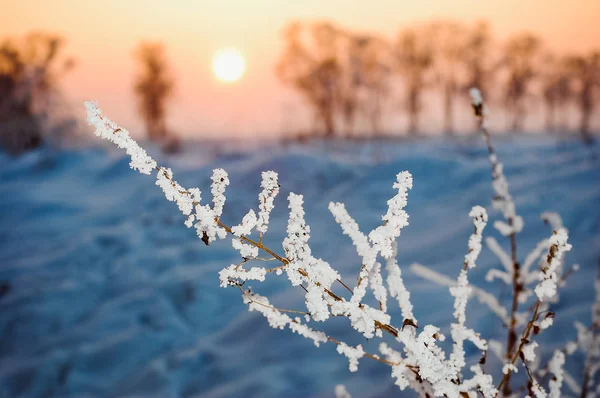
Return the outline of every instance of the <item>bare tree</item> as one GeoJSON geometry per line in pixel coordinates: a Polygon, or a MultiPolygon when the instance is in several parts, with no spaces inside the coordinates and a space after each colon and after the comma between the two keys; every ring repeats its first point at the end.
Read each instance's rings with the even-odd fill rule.
{"type": "Polygon", "coordinates": [[[522,131],[523,127],[524,119],[526,115],[526,99],[529,94],[529,87],[532,81],[536,76],[536,64],[541,48],[541,40],[535,35],[528,33],[523,33],[511,37],[506,44],[503,63],[507,70],[508,74],[504,96],[506,109],[512,114],[512,129],[515,131],[522,131]]]}
{"type": "Polygon", "coordinates": [[[546,129],[551,132],[559,129],[563,131],[567,128],[563,115],[566,108],[573,95],[572,84],[574,77],[571,70],[567,67],[566,60],[562,57],[558,57],[548,53],[545,55],[541,75],[541,84],[542,96],[545,107],[545,119],[546,129]]]}
{"type": "Polygon", "coordinates": [[[59,36],[43,33],[32,33],[17,41],[5,40],[0,46],[0,144],[10,152],[16,153],[37,147],[42,143],[44,135],[49,132],[48,122],[52,112],[52,104],[58,101],[58,83],[61,77],[73,67],[74,63],[73,59],[62,56],[64,41],[59,36]]]}
{"type": "MultiPolygon", "coordinates": [[[[284,32],[285,49],[276,69],[279,78],[284,82],[299,91],[313,111],[316,126],[324,128],[326,137],[333,137],[337,131],[336,120],[336,111],[339,107],[339,100],[342,83],[342,68],[339,57],[339,50],[343,36],[340,30],[325,21],[306,26],[296,22],[289,25],[284,32]]],[[[352,120],[354,109],[353,104],[347,103],[346,120],[352,120]]]]}
{"type": "Polygon", "coordinates": [[[433,46],[427,35],[414,28],[409,28],[400,32],[396,45],[395,51],[397,71],[404,81],[404,99],[403,104],[409,117],[409,123],[408,130],[410,135],[417,135],[419,132],[419,117],[421,113],[422,107],[421,103],[423,91],[427,83],[428,74],[433,63],[433,46]]]}
{"type": "MultiPolygon", "coordinates": [[[[464,45],[461,50],[462,51],[461,58],[463,62],[466,76],[465,81],[465,85],[462,87],[464,92],[473,87],[479,88],[485,98],[489,98],[489,92],[488,87],[493,84],[495,68],[492,63],[491,56],[492,35],[488,23],[484,21],[479,21],[472,27],[467,30],[464,45]]],[[[470,97],[466,94],[466,98],[470,101],[470,97]]]]}
{"type": "Polygon", "coordinates": [[[586,56],[573,56],[568,59],[567,63],[573,74],[575,81],[574,86],[576,102],[581,114],[579,126],[579,131],[584,142],[590,145],[593,141],[590,129],[590,122],[591,116],[596,105],[597,91],[600,86],[600,52],[594,52],[586,56]]]}
{"type": "Polygon", "coordinates": [[[170,74],[164,48],[161,43],[151,43],[143,43],[136,49],[135,56],[139,63],[139,70],[135,80],[134,91],[138,99],[138,109],[140,114],[144,119],[148,135],[151,140],[166,143],[169,133],[166,125],[167,103],[173,92],[174,81],[170,74]]]}
{"type": "Polygon", "coordinates": [[[426,27],[426,35],[432,39],[433,47],[433,60],[432,64],[435,75],[435,82],[439,87],[442,95],[443,105],[443,129],[446,134],[452,135],[454,132],[454,103],[460,84],[461,63],[466,40],[467,33],[465,27],[459,23],[454,21],[436,21],[426,27]]]}
{"type": "Polygon", "coordinates": [[[377,36],[361,34],[350,35],[349,41],[348,58],[350,66],[345,75],[350,80],[353,87],[352,91],[342,90],[342,97],[344,102],[353,101],[364,116],[374,135],[382,135],[382,127],[383,107],[390,95],[389,80],[391,73],[389,54],[389,44],[377,36]]]}
{"type": "MultiPolygon", "coordinates": [[[[472,26],[468,28],[466,33],[465,42],[461,50],[461,60],[463,64],[464,76],[460,90],[462,96],[470,105],[471,101],[469,94],[469,90],[474,87],[478,88],[489,103],[492,96],[489,88],[493,85],[497,68],[494,62],[494,58],[491,49],[493,40],[491,31],[487,22],[483,21],[478,21],[472,26]]],[[[478,122],[474,121],[474,128],[473,133],[478,133],[478,122]]]]}

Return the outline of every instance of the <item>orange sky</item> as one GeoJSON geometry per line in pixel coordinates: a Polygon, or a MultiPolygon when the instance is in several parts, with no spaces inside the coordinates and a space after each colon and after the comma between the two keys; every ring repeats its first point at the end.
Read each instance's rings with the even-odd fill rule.
{"type": "Polygon", "coordinates": [[[133,49],[141,40],[156,40],[164,42],[177,80],[176,95],[171,105],[170,124],[179,134],[234,134],[249,137],[258,132],[268,134],[292,128],[284,123],[284,119],[300,128],[309,126],[298,98],[278,82],[274,74],[274,65],[281,50],[281,28],[291,19],[328,19],[346,27],[380,33],[392,38],[402,25],[435,18],[453,18],[471,22],[478,19],[487,19],[491,24],[495,35],[501,39],[514,32],[526,29],[540,34],[554,50],[578,51],[600,46],[600,0],[420,0],[416,1],[384,0],[206,0],[191,1],[141,0],[110,0],[96,1],[74,0],[0,0],[0,37],[20,35],[33,30],[43,30],[62,34],[68,40],[67,51],[77,58],[77,66],[64,82],[65,91],[71,101],[76,103],[85,99],[97,99],[107,115],[133,132],[142,130],[131,89],[134,70],[133,49]],[[225,85],[216,81],[211,70],[211,57],[219,48],[236,46],[247,58],[247,72],[240,82],[233,85],[225,85]]]}

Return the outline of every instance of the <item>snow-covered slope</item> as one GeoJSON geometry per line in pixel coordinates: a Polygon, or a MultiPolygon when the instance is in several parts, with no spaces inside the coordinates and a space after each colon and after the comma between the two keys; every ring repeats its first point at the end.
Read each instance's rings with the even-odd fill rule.
{"type": "MultiPolygon", "coordinates": [[[[219,289],[217,271],[238,258],[226,240],[207,247],[184,224],[176,205],[165,200],[152,178],[131,171],[121,152],[90,149],[65,152],[43,150],[15,159],[0,154],[0,397],[25,396],[122,396],[285,397],[332,396],[335,384],[342,383],[357,397],[400,396],[385,365],[363,359],[357,374],[349,374],[347,363],[330,344],[317,349],[305,338],[271,329],[259,314],[248,313],[236,289],[219,289]]],[[[447,289],[425,282],[409,272],[408,265],[417,261],[455,278],[460,270],[472,224],[467,214],[474,204],[485,205],[492,221],[500,216],[491,209],[490,168],[485,149],[478,140],[455,143],[441,141],[383,142],[362,145],[346,143],[277,147],[249,152],[220,152],[193,144],[180,156],[160,159],[160,163],[172,167],[178,181],[185,186],[206,189],[212,168],[221,166],[229,172],[231,181],[223,221],[235,225],[250,207],[255,207],[261,170],[277,170],[282,185],[265,242],[280,252],[287,219],[287,193],[304,193],[313,251],[339,269],[345,280],[354,281],[360,267],[355,251],[327,210],[328,201],[343,201],[364,231],[379,225],[396,173],[408,169],[414,176],[414,188],[409,194],[410,225],[403,230],[399,243],[399,260],[420,321],[447,327],[452,320],[452,301],[447,289]]],[[[597,259],[600,254],[600,161],[597,148],[585,148],[574,142],[558,143],[547,137],[505,139],[496,145],[525,227],[519,238],[518,252],[522,257],[550,232],[538,216],[543,210],[561,213],[574,248],[567,256],[567,264],[579,263],[582,269],[570,278],[557,306],[555,326],[539,337],[545,342],[544,357],[574,335],[573,320],[589,323],[597,259]]],[[[488,336],[504,340],[505,333],[495,317],[474,302],[470,303],[468,325],[488,336]]],[[[260,292],[271,294],[278,306],[294,308],[302,306],[302,295],[283,281],[260,284],[260,292]]],[[[496,260],[485,248],[470,279],[506,301],[508,292],[498,283],[488,285],[483,276],[496,260]]],[[[350,342],[359,342],[344,319],[330,323],[327,332],[350,342]]],[[[576,378],[581,372],[581,357],[574,356],[567,367],[576,378]]],[[[507,242],[489,227],[484,235],[494,234],[502,244],[507,242]]],[[[376,352],[369,342],[360,341],[369,351],[376,352]]]]}

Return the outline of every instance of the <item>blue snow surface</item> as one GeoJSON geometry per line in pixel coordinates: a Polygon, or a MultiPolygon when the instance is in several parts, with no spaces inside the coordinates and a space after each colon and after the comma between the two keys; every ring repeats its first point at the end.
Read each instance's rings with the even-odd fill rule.
{"type": "MultiPolygon", "coordinates": [[[[271,329],[261,314],[248,312],[237,288],[219,288],[218,270],[239,260],[228,239],[206,247],[184,223],[175,203],[166,201],[153,178],[130,170],[126,156],[116,148],[100,147],[74,150],[44,149],[15,158],[0,154],[0,397],[100,397],[133,396],[156,397],[333,397],[335,384],[344,384],[355,397],[413,396],[394,387],[388,366],[363,357],[357,373],[349,373],[347,360],[337,354],[334,343],[318,347],[292,332],[271,329]]],[[[331,263],[349,284],[354,284],[361,264],[353,246],[327,210],[329,201],[343,201],[365,233],[380,224],[397,173],[406,169],[414,175],[414,187],[409,194],[410,225],[401,232],[398,257],[420,326],[438,324],[449,337],[453,301],[446,287],[438,286],[411,273],[409,265],[417,261],[453,278],[459,274],[473,228],[468,212],[477,203],[489,209],[491,222],[501,217],[491,206],[490,166],[483,143],[475,138],[456,141],[445,140],[314,143],[241,150],[191,144],[178,156],[156,155],[159,163],[172,167],[176,178],[184,187],[201,187],[205,201],[210,198],[208,181],[213,167],[226,168],[231,180],[222,221],[235,226],[250,207],[257,208],[261,171],[276,170],[282,186],[264,243],[280,253],[288,216],[287,197],[290,191],[304,195],[313,253],[331,263]]],[[[593,285],[600,248],[600,146],[584,147],[576,141],[561,141],[548,136],[498,138],[496,145],[525,227],[517,239],[520,260],[552,231],[539,218],[542,211],[560,212],[574,248],[566,257],[566,266],[582,265],[561,291],[561,303],[551,306],[556,313],[555,325],[538,336],[544,360],[575,336],[574,320],[589,325],[594,294],[593,285]]],[[[303,309],[303,291],[291,287],[285,276],[272,276],[264,283],[249,284],[280,308],[303,309]]],[[[506,342],[506,332],[499,320],[473,298],[468,305],[468,324],[486,337],[506,342]]],[[[484,248],[476,269],[470,271],[470,280],[508,303],[511,291],[499,282],[485,283],[484,276],[491,267],[500,267],[492,252],[484,248]]],[[[315,325],[334,337],[376,354],[379,340],[365,341],[351,329],[347,320],[342,318],[315,325]]],[[[582,379],[583,354],[569,356],[567,368],[576,380],[582,379]]],[[[486,367],[499,380],[499,361],[490,353],[486,367]]],[[[489,224],[484,235],[495,236],[507,250],[509,244],[489,224]]],[[[395,325],[403,322],[399,312],[390,300],[395,325]]],[[[469,361],[476,362],[481,354],[469,345],[469,361]]]]}

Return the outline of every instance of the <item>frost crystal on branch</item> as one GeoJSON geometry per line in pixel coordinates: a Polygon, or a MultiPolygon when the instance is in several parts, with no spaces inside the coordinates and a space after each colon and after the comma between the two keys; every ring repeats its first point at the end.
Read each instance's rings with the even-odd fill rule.
{"type": "MultiPolygon", "coordinates": [[[[450,328],[453,345],[449,356],[441,347],[445,337],[436,325],[419,325],[397,259],[397,239],[408,222],[407,197],[413,183],[410,173],[400,172],[392,186],[397,192],[388,202],[382,224],[365,235],[342,203],[329,203],[329,209],[345,235],[350,238],[360,259],[356,268],[358,279],[354,289],[342,282],[339,274],[329,263],[313,256],[309,243],[311,229],[306,223],[303,196],[291,192],[288,197],[289,217],[283,246],[285,258],[263,245],[263,236],[268,230],[270,216],[279,188],[277,173],[270,171],[262,173],[258,213],[250,209],[239,223],[230,228],[221,221],[226,200],[225,191],[230,182],[227,173],[221,169],[214,169],[211,179],[212,206],[202,203],[199,188],[186,189],[177,183],[170,168],[161,167],[129,136],[128,132],[106,118],[93,102],[87,102],[88,122],[96,128],[96,134],[124,149],[131,158],[130,167],[147,175],[157,170],[156,183],[163,191],[167,200],[175,202],[186,218],[185,225],[196,229],[198,236],[207,244],[231,234],[233,248],[239,251],[242,261],[224,268],[219,273],[220,286],[237,288],[249,310],[262,314],[272,328],[289,330],[312,341],[317,347],[328,342],[336,343],[339,354],[348,358],[350,372],[358,371],[358,360],[365,357],[382,362],[391,368],[391,375],[400,389],[410,388],[422,396],[473,397],[480,393],[487,398],[499,395],[492,376],[484,371],[488,347],[503,363],[504,377],[498,388],[517,370],[519,355],[529,371],[554,375],[548,386],[550,397],[558,397],[563,383],[575,391],[573,378],[563,370],[566,355],[579,348],[588,352],[582,395],[592,396],[594,377],[599,370],[600,346],[597,330],[600,320],[600,281],[596,282],[597,299],[593,315],[593,329],[577,324],[578,339],[562,351],[557,350],[546,368],[541,371],[534,353],[538,343],[527,340],[532,329],[537,333],[554,323],[554,313],[549,311],[548,304],[562,282],[562,257],[571,247],[559,216],[547,212],[542,217],[557,230],[552,237],[539,243],[519,269],[514,248],[509,256],[492,237],[487,239],[487,245],[500,260],[504,269],[490,270],[487,279],[499,279],[516,287],[516,304],[526,302],[535,293],[539,299],[531,321],[527,312],[509,311],[491,294],[469,284],[468,271],[474,267],[482,249],[482,234],[488,220],[486,210],[476,205],[470,212],[475,230],[468,240],[468,250],[457,279],[447,277],[418,264],[413,264],[410,269],[424,278],[449,287],[454,300],[454,322],[450,328]],[[521,340],[514,334],[519,348],[505,354],[503,345],[495,341],[488,342],[467,325],[466,307],[471,294],[513,329],[525,325],[521,340]],[[307,325],[328,320],[331,315],[346,318],[352,328],[366,339],[381,338],[386,333],[401,347],[394,349],[382,342],[378,345],[381,356],[365,352],[363,345],[351,346],[307,325]],[[267,297],[262,296],[246,285],[285,273],[291,285],[304,290],[306,310],[283,309],[272,305],[267,297]],[[483,354],[480,363],[468,367],[471,374],[462,375],[467,364],[464,341],[472,343],[483,354]],[[389,311],[388,292],[398,303],[403,319],[394,325],[389,311]],[[277,265],[269,269],[246,265],[258,261],[278,261],[277,265]],[[531,266],[542,256],[540,271],[531,266]],[[258,232],[258,238],[251,237],[254,230],[258,232]],[[377,300],[373,306],[366,299],[377,300]],[[539,282],[535,289],[528,285],[539,282]]],[[[516,212],[501,165],[492,150],[487,135],[493,174],[494,206],[502,212],[506,221],[493,223],[499,231],[513,239],[524,225],[516,212]]],[[[483,120],[485,105],[479,91],[471,90],[475,113],[483,120]]],[[[533,376],[528,387],[530,395],[543,398],[547,393],[533,376]]],[[[336,388],[337,396],[349,398],[346,389],[336,388]]]]}
{"type": "Polygon", "coordinates": [[[364,356],[364,351],[361,345],[354,347],[349,346],[342,342],[342,343],[338,344],[337,348],[337,352],[347,357],[349,361],[349,370],[352,372],[356,372],[358,369],[358,360],[364,356]]]}
{"type": "Polygon", "coordinates": [[[388,211],[382,218],[385,224],[372,231],[369,235],[369,239],[381,254],[386,259],[393,255],[393,242],[400,236],[400,232],[402,228],[408,225],[408,215],[403,209],[407,203],[407,191],[412,188],[413,181],[410,173],[405,171],[397,175],[397,180],[393,187],[398,190],[398,194],[388,201],[388,211]]]}
{"type": "Polygon", "coordinates": [[[114,122],[103,116],[102,111],[97,107],[97,103],[93,101],[84,102],[87,112],[87,123],[95,127],[95,135],[114,143],[120,148],[125,149],[127,154],[131,157],[130,167],[135,170],[138,170],[140,173],[150,175],[157,165],[154,159],[151,158],[129,135],[128,131],[118,126],[114,122]]]}
{"type": "Polygon", "coordinates": [[[543,267],[539,277],[540,283],[536,286],[535,291],[536,294],[541,301],[547,300],[551,298],[556,294],[558,279],[556,271],[561,262],[565,252],[569,251],[572,246],[568,242],[568,236],[566,230],[561,228],[553,234],[549,240],[550,248],[546,259],[546,263],[543,267]]]}
{"type": "Polygon", "coordinates": [[[213,210],[215,217],[221,217],[226,198],[224,194],[226,188],[229,184],[228,174],[222,169],[214,169],[212,177],[211,192],[213,196],[213,210]]]}
{"type": "Polygon", "coordinates": [[[245,281],[250,280],[265,281],[266,271],[263,267],[253,267],[248,270],[246,270],[236,265],[232,265],[226,268],[225,268],[219,272],[220,286],[222,287],[226,287],[232,283],[230,282],[234,280],[238,280],[245,281]]]}
{"type": "Polygon", "coordinates": [[[455,297],[454,308],[454,316],[457,322],[451,325],[451,332],[454,343],[451,358],[459,376],[462,369],[466,364],[465,361],[464,340],[471,340],[480,350],[485,351],[487,348],[487,342],[479,337],[476,333],[465,326],[466,320],[466,310],[467,302],[472,290],[469,284],[467,273],[469,269],[475,268],[477,259],[481,251],[482,234],[488,220],[487,212],[481,206],[474,206],[468,216],[473,217],[475,231],[469,239],[469,253],[465,256],[464,267],[459,275],[457,285],[450,288],[451,295],[455,297]]]}
{"type": "Polygon", "coordinates": [[[338,398],[352,398],[352,397],[349,393],[344,385],[336,385],[335,390],[335,397],[338,398]]]}
{"type": "Polygon", "coordinates": [[[167,168],[160,168],[157,177],[156,185],[160,187],[163,191],[167,200],[176,202],[181,212],[185,215],[190,215],[193,209],[195,199],[200,200],[200,190],[194,191],[195,195],[189,193],[177,183],[173,181],[173,175],[171,169],[167,168]]]}
{"type": "Polygon", "coordinates": [[[564,378],[564,373],[563,368],[565,361],[565,354],[558,350],[554,352],[552,360],[550,361],[549,370],[554,376],[549,382],[549,398],[561,398],[561,388],[564,378]]]}
{"type": "Polygon", "coordinates": [[[257,225],[257,230],[261,233],[266,233],[268,228],[270,214],[274,206],[274,198],[279,194],[278,174],[272,171],[262,172],[262,180],[261,184],[262,190],[259,196],[259,211],[257,225]]]}
{"type": "Polygon", "coordinates": [[[257,218],[255,213],[253,210],[249,210],[249,211],[243,218],[241,224],[232,227],[231,229],[233,234],[238,237],[245,235],[250,235],[257,223],[257,218]]]}

